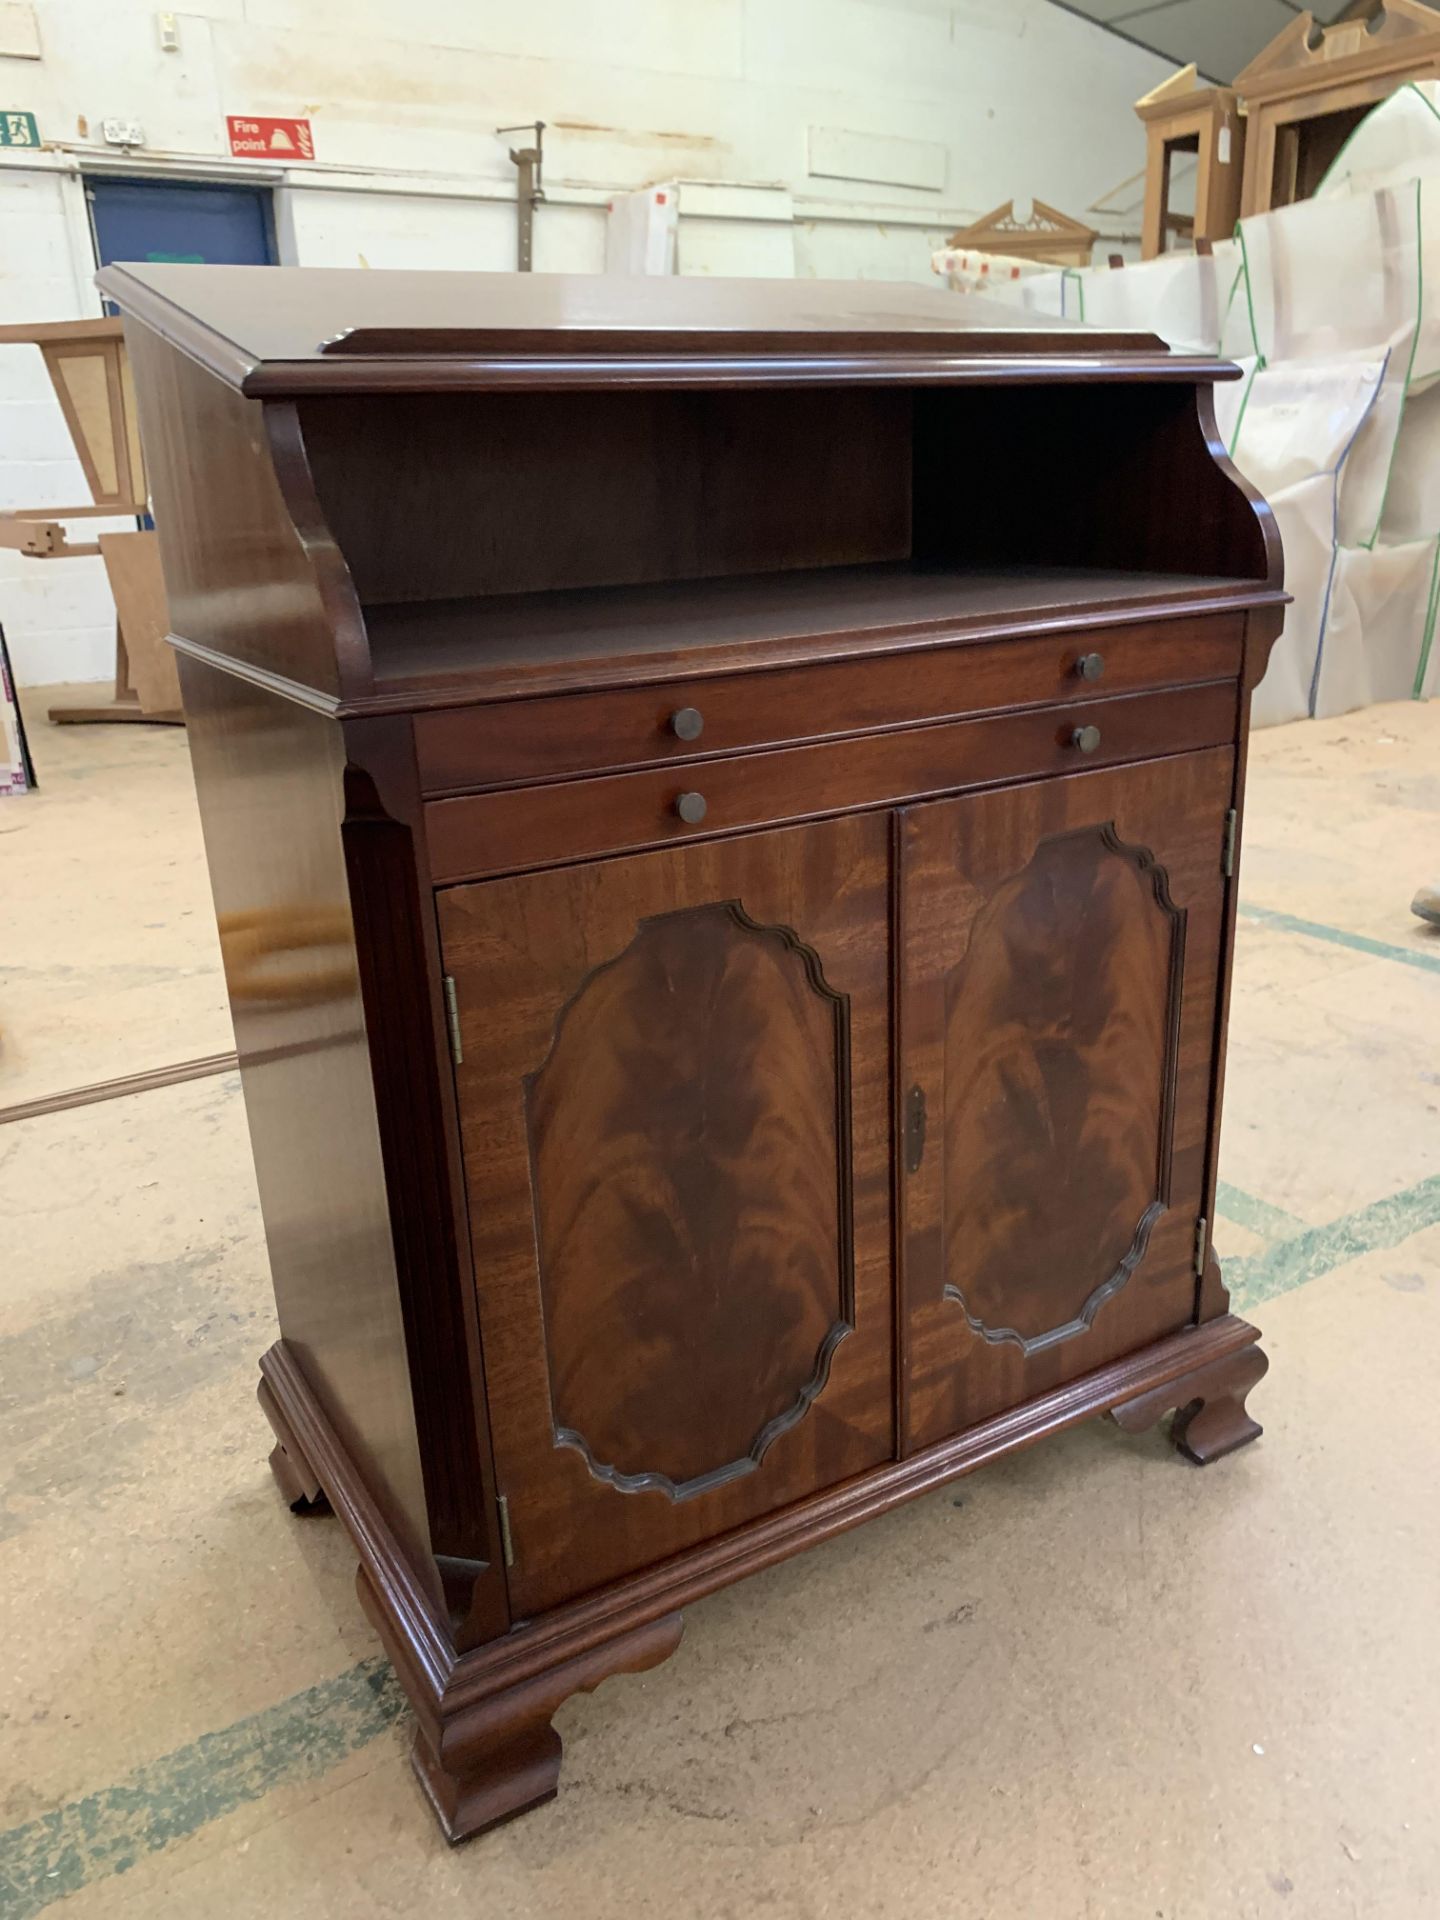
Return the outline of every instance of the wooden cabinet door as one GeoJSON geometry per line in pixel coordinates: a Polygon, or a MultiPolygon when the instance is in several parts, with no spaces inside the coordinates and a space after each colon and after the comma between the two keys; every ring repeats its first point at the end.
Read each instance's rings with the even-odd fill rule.
{"type": "Polygon", "coordinates": [[[810,1494],[894,1455],[888,990],[890,866],[889,819],[871,815],[458,887],[439,896],[445,965],[455,984],[463,1057],[457,1075],[493,1445],[513,1538],[512,1606],[530,1615],[810,1494]]]}
{"type": "Polygon", "coordinates": [[[905,1451],[918,1450],[1190,1323],[1196,1311],[1195,1239],[1204,1180],[1216,1025],[1225,815],[1232,799],[1233,753],[1220,749],[918,806],[900,816],[902,1221],[901,1429],[905,1451]]]}

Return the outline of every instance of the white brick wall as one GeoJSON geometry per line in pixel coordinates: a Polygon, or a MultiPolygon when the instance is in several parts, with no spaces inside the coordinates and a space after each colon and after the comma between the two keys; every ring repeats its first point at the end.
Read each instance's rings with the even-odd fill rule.
{"type": "MultiPolygon", "coordinates": [[[[793,195],[795,271],[802,276],[929,279],[928,254],[955,225],[1012,196],[1036,195],[1076,214],[1143,164],[1143,138],[1130,104],[1165,75],[1164,63],[1043,0],[540,0],[440,0],[406,11],[389,0],[190,0],[178,14],[180,51],[160,50],[151,0],[38,0],[42,61],[0,61],[0,104],[36,111],[44,138],[96,159],[102,117],[129,116],[143,123],[149,156],[168,156],[176,171],[226,158],[227,113],[310,116],[321,166],[364,170],[326,188],[298,167],[275,196],[282,255],[306,264],[507,269],[514,263],[514,170],[494,126],[543,117],[549,199],[536,220],[537,268],[596,272],[603,262],[604,200],[613,191],[666,178],[780,185],[793,195]],[[810,176],[806,163],[811,126],[941,148],[947,177],[942,192],[810,176]]],[[[83,208],[74,179],[24,169],[0,153],[0,320],[56,319],[98,310],[88,279],[83,208]]],[[[100,562],[26,563],[0,549],[0,612],[21,684],[64,678],[105,679],[113,670],[113,616],[100,562]]],[[[35,351],[0,347],[0,504],[79,503],[86,494],[35,351]]],[[[681,257],[743,266],[751,250],[743,225],[681,240],[681,257]]]]}
{"type": "MultiPolygon", "coordinates": [[[[12,550],[0,548],[0,617],[19,684],[102,679],[114,672],[114,614],[102,563],[97,557],[49,563],[23,559],[12,550]]],[[[0,322],[71,318],[93,309],[77,289],[63,207],[64,189],[58,177],[0,168],[0,322]]],[[[0,347],[0,507],[84,503],[90,496],[36,347],[0,347]]],[[[10,76],[37,73],[31,64],[0,62],[0,84],[22,85],[10,76]]]]}

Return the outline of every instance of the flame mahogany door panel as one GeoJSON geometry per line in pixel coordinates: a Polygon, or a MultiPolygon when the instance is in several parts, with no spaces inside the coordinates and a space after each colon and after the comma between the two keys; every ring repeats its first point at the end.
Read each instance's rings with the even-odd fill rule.
{"type": "Polygon", "coordinates": [[[949,1436],[1187,1325],[1196,1313],[1195,1239],[1205,1177],[1223,897],[1222,840],[1232,793],[1233,753],[1220,749],[917,806],[900,816],[902,1242],[901,1445],[909,1452],[949,1436]]]}
{"type": "Polygon", "coordinates": [[[459,887],[438,896],[445,964],[455,983],[463,1056],[457,1075],[498,1487],[507,1504],[515,1558],[508,1577],[516,1616],[541,1611],[893,1458],[889,1027],[890,820],[875,814],[459,887]]]}

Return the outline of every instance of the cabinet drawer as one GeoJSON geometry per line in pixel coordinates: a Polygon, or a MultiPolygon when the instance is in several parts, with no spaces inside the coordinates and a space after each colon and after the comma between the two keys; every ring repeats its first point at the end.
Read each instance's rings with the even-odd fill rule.
{"type": "Polygon", "coordinates": [[[1086,702],[1098,695],[1237,678],[1242,655],[1243,619],[1211,614],[1032,638],[946,646],[813,666],[586,694],[561,695],[422,714],[414,722],[421,790],[431,794],[472,790],[581,773],[693,759],[895,726],[1054,702],[1086,702]],[[1082,658],[1099,677],[1086,679],[1079,668],[1082,658]]]}
{"type": "Polygon", "coordinates": [[[788,750],[738,755],[710,762],[431,801],[424,811],[431,873],[436,885],[854,809],[902,803],[930,795],[1227,744],[1236,736],[1237,684],[1223,682],[1177,691],[1129,695],[979,719],[946,722],[788,750]],[[1073,736],[1093,727],[1099,736],[1091,751],[1083,752],[1073,736]]]}

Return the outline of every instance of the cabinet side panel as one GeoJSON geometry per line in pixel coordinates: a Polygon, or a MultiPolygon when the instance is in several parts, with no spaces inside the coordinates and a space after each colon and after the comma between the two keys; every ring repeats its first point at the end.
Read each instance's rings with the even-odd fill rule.
{"type": "MultiPolygon", "coordinates": [[[[250,665],[333,696],[341,690],[336,654],[350,662],[352,679],[366,671],[363,632],[340,555],[313,511],[301,532],[282,492],[260,403],[244,398],[144,327],[130,321],[127,334],[174,634],[250,665]]],[[[288,484],[305,508],[309,484],[301,454],[290,450],[288,484]]],[[[287,450],[297,444],[296,435],[281,435],[287,450]]]]}
{"type": "Polygon", "coordinates": [[[281,1330],[353,1461],[403,1540],[428,1555],[428,1530],[342,839],[344,749],[338,724],[207,664],[181,656],[182,692],[281,1330]]]}
{"type": "MultiPolygon", "coordinates": [[[[1250,614],[1246,622],[1237,744],[1232,793],[1235,822],[1221,930],[1210,1130],[1203,1210],[1212,1227],[1216,1217],[1216,1197],[1238,901],[1238,873],[1244,821],[1252,697],[1268,666],[1270,654],[1283,624],[1283,610],[1276,608],[1250,614]]],[[[1213,1247],[1208,1254],[1197,1288],[1197,1321],[1209,1321],[1229,1311],[1229,1297],[1213,1247]]]]}

